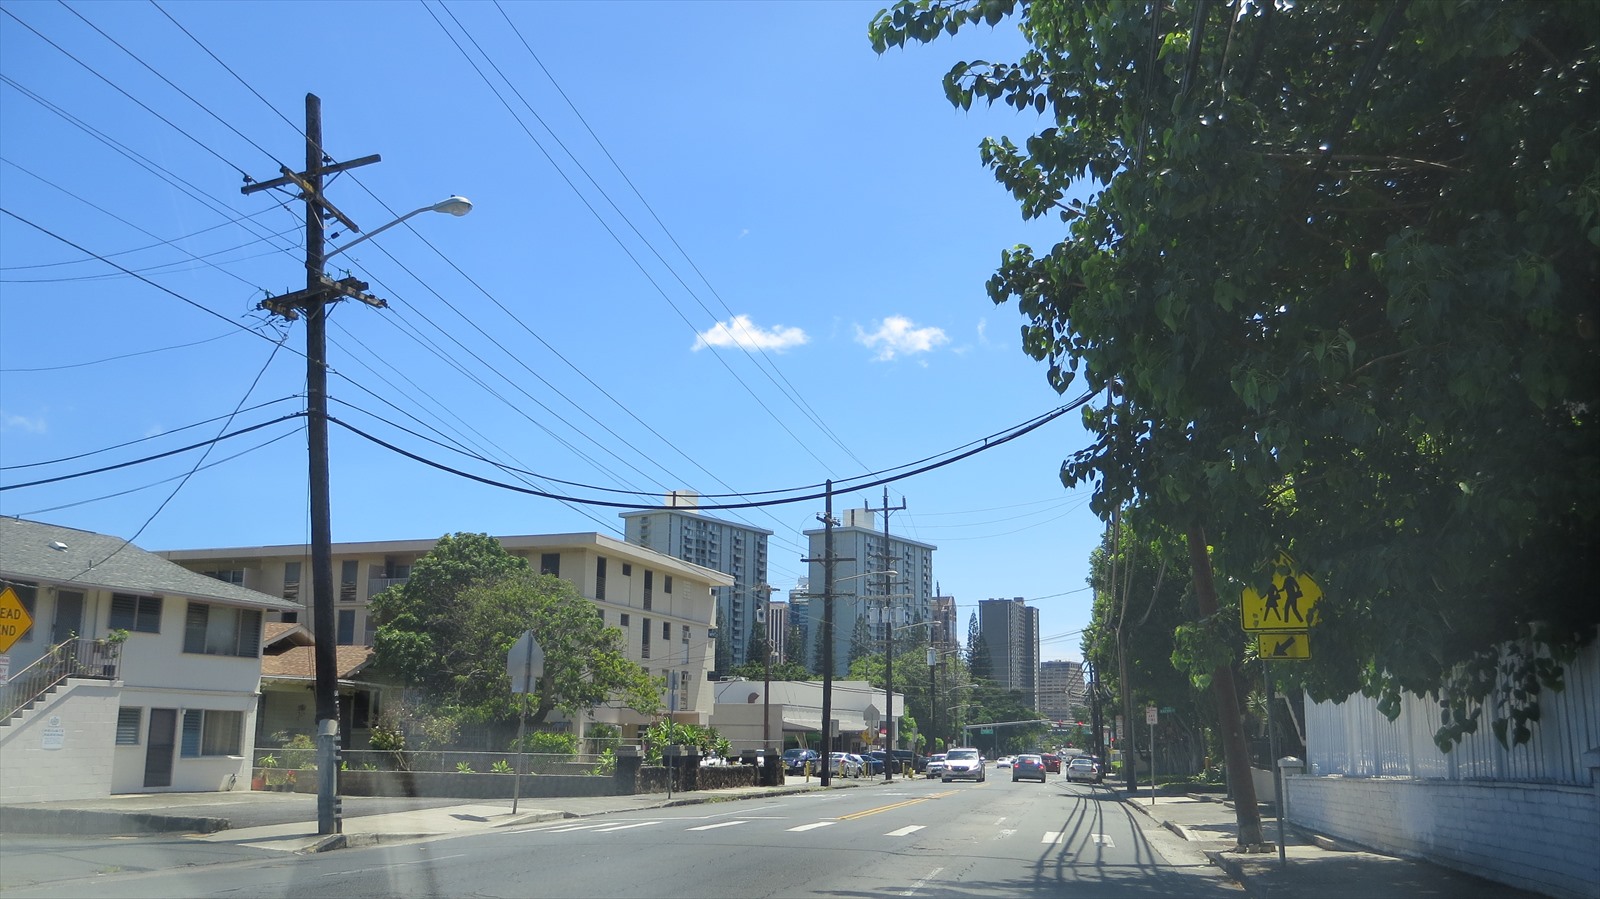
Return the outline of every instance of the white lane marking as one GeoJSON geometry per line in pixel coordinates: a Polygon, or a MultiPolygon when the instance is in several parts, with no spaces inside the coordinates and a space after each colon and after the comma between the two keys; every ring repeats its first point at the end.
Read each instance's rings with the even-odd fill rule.
{"type": "Polygon", "coordinates": [[[596,833],[607,833],[647,826],[659,823],[659,821],[647,821],[635,823],[601,828],[592,831],[596,833]]]}
{"type": "Polygon", "coordinates": [[[829,821],[823,821],[810,824],[797,826],[788,829],[788,832],[803,832],[823,827],[830,826],[837,822],[829,821]]]}
{"type": "Polygon", "coordinates": [[[910,825],[884,834],[885,836],[894,837],[907,836],[924,828],[926,826],[918,825],[910,825]]]}
{"type": "Polygon", "coordinates": [[[996,820],[995,825],[996,826],[1003,824],[1007,817],[1003,816],[996,820]]]}
{"type": "Polygon", "coordinates": [[[1107,848],[1115,848],[1115,844],[1109,835],[1095,833],[1097,834],[1091,834],[1091,838],[1094,843],[1103,845],[1107,848]]]}
{"type": "Polygon", "coordinates": [[[1044,832],[1044,833],[1041,843],[1046,844],[1053,844],[1060,841],[1063,832],[1044,832]]]}
{"type": "Polygon", "coordinates": [[[741,825],[749,822],[742,820],[733,820],[705,825],[696,827],[688,828],[689,832],[700,831],[706,831],[731,826],[741,825]]]}
{"type": "Polygon", "coordinates": [[[995,838],[996,840],[1003,839],[1015,834],[1016,830],[1014,829],[1001,829],[995,838]]]}
{"type": "Polygon", "coordinates": [[[943,867],[935,868],[922,878],[917,881],[909,888],[900,894],[902,896],[910,896],[915,895],[917,891],[924,887],[927,883],[938,875],[943,869],[943,867]]]}
{"type": "Polygon", "coordinates": [[[546,828],[542,828],[529,832],[554,833],[561,833],[592,829],[610,826],[615,822],[595,822],[597,823],[565,824],[546,828]]]}

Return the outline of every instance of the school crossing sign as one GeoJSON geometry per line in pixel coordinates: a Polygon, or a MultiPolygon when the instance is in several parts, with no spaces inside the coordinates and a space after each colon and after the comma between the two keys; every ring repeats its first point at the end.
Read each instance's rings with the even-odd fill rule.
{"type": "Polygon", "coordinates": [[[1242,595],[1243,629],[1248,632],[1277,631],[1306,631],[1316,619],[1317,607],[1323,595],[1322,589],[1309,575],[1298,569],[1286,555],[1279,555],[1271,587],[1263,594],[1250,587],[1244,589],[1242,595]]]}

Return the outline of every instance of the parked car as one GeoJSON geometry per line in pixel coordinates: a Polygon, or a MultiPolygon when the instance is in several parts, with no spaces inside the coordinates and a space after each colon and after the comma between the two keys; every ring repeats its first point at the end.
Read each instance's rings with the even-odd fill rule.
{"type": "Polygon", "coordinates": [[[837,776],[858,778],[862,776],[863,768],[858,757],[842,752],[831,752],[829,758],[829,770],[837,776]]]}
{"type": "Polygon", "coordinates": [[[1069,761],[1064,770],[1064,778],[1070,782],[1100,783],[1104,780],[1099,763],[1090,757],[1080,756],[1069,761]]]}
{"type": "Polygon", "coordinates": [[[862,763],[864,772],[867,776],[881,775],[883,772],[883,756],[881,751],[874,751],[858,756],[862,763]]]}
{"type": "Polygon", "coordinates": [[[783,759],[785,771],[789,774],[799,775],[804,773],[806,764],[810,763],[814,772],[819,769],[818,761],[820,756],[815,750],[794,748],[784,750],[783,759]]]}
{"type": "Polygon", "coordinates": [[[1046,783],[1047,775],[1043,759],[1039,756],[1031,754],[1024,754],[1015,757],[1012,762],[1012,778],[1013,782],[1023,779],[1035,779],[1042,783],[1046,783]]]}
{"type": "Polygon", "coordinates": [[[924,771],[925,775],[930,779],[942,776],[946,754],[944,753],[936,753],[928,758],[924,771]]]}
{"type": "Polygon", "coordinates": [[[974,748],[955,748],[946,753],[940,781],[948,783],[956,779],[968,779],[981,783],[986,780],[986,767],[985,762],[979,751],[974,748]]]}
{"type": "Polygon", "coordinates": [[[898,749],[893,751],[897,764],[896,773],[911,775],[925,771],[927,759],[912,750],[898,749]]]}
{"type": "Polygon", "coordinates": [[[1062,761],[1060,755],[1053,753],[1043,753],[1041,757],[1048,773],[1061,773],[1062,769],[1062,761]]]}

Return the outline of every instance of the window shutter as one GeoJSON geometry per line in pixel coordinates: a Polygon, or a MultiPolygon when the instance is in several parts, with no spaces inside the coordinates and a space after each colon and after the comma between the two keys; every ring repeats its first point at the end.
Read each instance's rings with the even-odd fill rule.
{"type": "Polygon", "coordinates": [[[201,750],[203,711],[190,709],[184,711],[181,741],[181,756],[186,757],[199,757],[201,750]]]}
{"type": "Polygon", "coordinates": [[[183,651],[187,653],[206,653],[206,636],[209,619],[209,607],[203,603],[190,602],[187,607],[185,625],[183,651]]]}
{"type": "Polygon", "coordinates": [[[253,658],[259,655],[261,643],[262,612],[254,610],[238,610],[238,634],[235,655],[243,657],[253,658]]]}
{"type": "Polygon", "coordinates": [[[130,631],[135,629],[137,603],[134,597],[118,594],[113,596],[109,624],[112,629],[125,629],[130,631]]]}

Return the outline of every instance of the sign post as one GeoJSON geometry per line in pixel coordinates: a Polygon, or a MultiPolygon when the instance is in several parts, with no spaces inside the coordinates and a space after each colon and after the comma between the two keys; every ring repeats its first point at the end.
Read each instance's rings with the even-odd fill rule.
{"type": "Polygon", "coordinates": [[[524,757],[526,749],[524,742],[528,697],[535,689],[538,678],[542,676],[544,663],[544,653],[531,629],[523,633],[508,653],[507,670],[512,682],[512,693],[522,695],[517,741],[518,751],[518,763],[514,781],[512,815],[517,813],[520,796],[520,782],[524,769],[524,757]]]}
{"type": "Polygon", "coordinates": [[[1157,707],[1152,705],[1146,707],[1146,721],[1149,728],[1149,744],[1151,775],[1151,800],[1153,806],[1156,802],[1156,752],[1154,736],[1154,728],[1158,721],[1159,713],[1157,707]]]}

